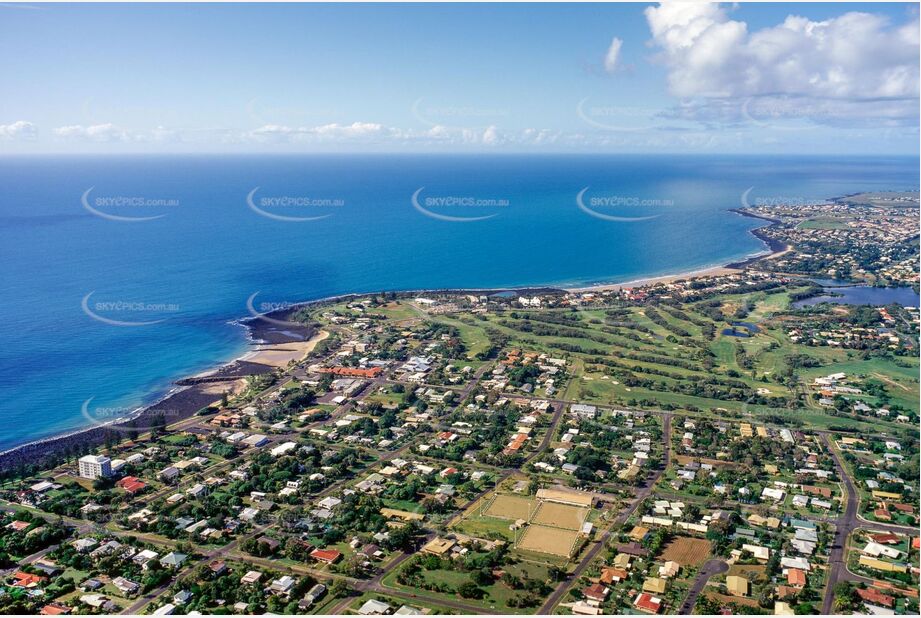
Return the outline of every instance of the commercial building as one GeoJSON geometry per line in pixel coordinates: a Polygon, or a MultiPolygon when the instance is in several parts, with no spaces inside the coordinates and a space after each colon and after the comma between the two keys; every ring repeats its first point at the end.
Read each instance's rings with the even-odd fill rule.
{"type": "Polygon", "coordinates": [[[106,478],[112,475],[111,461],[108,457],[96,455],[86,455],[78,460],[79,477],[90,479],[106,478]]]}

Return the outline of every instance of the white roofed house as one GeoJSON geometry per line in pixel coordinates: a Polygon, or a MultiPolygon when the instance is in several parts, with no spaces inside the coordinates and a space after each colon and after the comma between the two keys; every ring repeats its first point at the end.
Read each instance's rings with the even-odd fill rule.
{"type": "Polygon", "coordinates": [[[287,575],[281,577],[272,581],[267,589],[270,594],[285,596],[288,596],[293,588],[296,582],[293,578],[287,575]]]}
{"type": "Polygon", "coordinates": [[[148,549],[145,549],[138,552],[132,559],[133,562],[139,565],[144,569],[148,569],[148,563],[151,561],[156,559],[159,555],[158,553],[148,549]]]}
{"type": "Polygon", "coordinates": [[[194,485],[186,491],[187,495],[188,495],[194,499],[200,499],[208,495],[208,490],[207,486],[199,483],[194,485]]]}
{"type": "Polygon", "coordinates": [[[119,576],[112,579],[112,585],[122,593],[123,595],[128,596],[134,595],[140,589],[140,585],[137,583],[120,576],[119,576]]]}
{"type": "Polygon", "coordinates": [[[179,569],[188,557],[186,554],[174,551],[164,556],[160,561],[161,565],[166,568],[179,569]]]}
{"type": "Polygon", "coordinates": [[[341,504],[342,500],[331,496],[327,496],[316,503],[321,508],[328,509],[332,509],[341,504]]]}
{"type": "Polygon", "coordinates": [[[570,413],[575,416],[583,418],[595,418],[597,407],[592,405],[575,403],[570,405],[570,413]]]}
{"type": "Polygon", "coordinates": [[[274,457],[279,457],[287,454],[291,452],[297,448],[297,442],[288,441],[281,444],[272,448],[270,454],[274,457]]]}
{"type": "Polygon", "coordinates": [[[808,560],[802,557],[794,557],[786,556],[781,558],[781,567],[785,569],[794,568],[809,572],[811,570],[811,566],[808,560]]]}
{"type": "Polygon", "coordinates": [[[358,610],[359,615],[381,615],[389,613],[391,607],[386,603],[373,599],[368,599],[358,610]]]}
{"type": "Polygon", "coordinates": [[[877,558],[880,556],[884,556],[891,559],[897,559],[902,555],[901,551],[893,547],[886,546],[876,542],[871,541],[862,549],[863,553],[877,558]]]}
{"type": "Polygon", "coordinates": [[[783,500],[786,494],[783,490],[776,488],[765,487],[761,494],[762,499],[768,499],[774,502],[779,502],[783,500]]]}

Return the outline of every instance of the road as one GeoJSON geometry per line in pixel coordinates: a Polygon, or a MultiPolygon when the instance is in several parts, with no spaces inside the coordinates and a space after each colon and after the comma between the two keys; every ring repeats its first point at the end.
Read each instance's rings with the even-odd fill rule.
{"type": "Polygon", "coordinates": [[[661,476],[667,468],[671,460],[671,425],[672,415],[668,413],[663,413],[663,466],[653,472],[636,492],[635,497],[627,507],[605,529],[600,537],[584,556],[574,570],[565,580],[561,582],[541,607],[539,614],[546,615],[551,614],[553,609],[561,600],[571,585],[576,584],[583,573],[586,569],[606,546],[611,534],[612,527],[621,525],[631,517],[639,506],[649,495],[661,476]]]}
{"type": "Polygon", "coordinates": [[[690,615],[700,594],[706,585],[709,579],[715,575],[727,572],[730,566],[721,559],[710,559],[701,568],[681,606],[678,613],[682,615],[690,615]]]}
{"type": "Polygon", "coordinates": [[[843,514],[835,521],[835,536],[829,557],[828,574],[821,614],[831,614],[833,609],[835,586],[841,581],[868,581],[865,579],[848,572],[846,561],[847,544],[851,534],[858,528],[865,528],[907,534],[918,534],[918,528],[871,522],[859,518],[859,493],[852,479],[848,474],[837,450],[832,443],[827,432],[818,432],[826,448],[834,459],[837,474],[844,484],[847,495],[843,514]]]}
{"type": "Polygon", "coordinates": [[[127,615],[137,615],[147,605],[156,599],[172,586],[173,582],[178,582],[197,567],[224,556],[233,550],[247,538],[251,538],[261,534],[270,526],[264,525],[256,528],[249,534],[244,537],[239,537],[221,547],[205,553],[203,559],[195,561],[189,560],[188,564],[172,578],[168,578],[164,583],[139,598],[120,613],[127,615]]]}
{"type": "Polygon", "coordinates": [[[29,565],[37,561],[42,558],[49,553],[59,548],[59,544],[54,544],[44,549],[34,553],[20,560],[20,565],[29,565]]]}

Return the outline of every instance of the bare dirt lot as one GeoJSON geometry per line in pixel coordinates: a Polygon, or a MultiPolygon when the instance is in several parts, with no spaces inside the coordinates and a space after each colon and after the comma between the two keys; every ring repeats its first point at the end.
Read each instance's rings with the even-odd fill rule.
{"type": "Polygon", "coordinates": [[[483,515],[509,520],[517,520],[522,519],[528,521],[535,510],[535,501],[527,498],[501,494],[496,496],[486,509],[483,515]]]}
{"type": "Polygon", "coordinates": [[[717,459],[708,458],[694,457],[683,455],[675,455],[674,457],[678,465],[685,465],[689,463],[695,462],[703,464],[709,464],[715,466],[734,467],[738,467],[738,464],[734,462],[717,459]]]}
{"type": "Polygon", "coordinates": [[[734,575],[744,577],[752,581],[757,581],[766,579],[765,575],[767,570],[766,565],[732,565],[726,575],[734,575]]]}
{"type": "Polygon", "coordinates": [[[758,607],[759,605],[757,599],[722,594],[710,591],[705,591],[704,594],[709,598],[721,603],[734,603],[741,606],[754,607],[758,607]]]}
{"type": "Polygon", "coordinates": [[[561,528],[569,530],[580,530],[583,523],[588,513],[588,509],[581,508],[569,505],[550,502],[543,502],[539,507],[531,523],[552,527],[561,528]]]}
{"type": "Polygon", "coordinates": [[[667,544],[659,558],[664,561],[673,561],[678,563],[684,567],[701,565],[709,558],[711,545],[708,540],[688,537],[678,537],[667,544]]]}
{"type": "Polygon", "coordinates": [[[531,525],[524,530],[523,535],[518,544],[519,549],[565,557],[569,557],[579,534],[579,532],[537,525],[531,525]]]}

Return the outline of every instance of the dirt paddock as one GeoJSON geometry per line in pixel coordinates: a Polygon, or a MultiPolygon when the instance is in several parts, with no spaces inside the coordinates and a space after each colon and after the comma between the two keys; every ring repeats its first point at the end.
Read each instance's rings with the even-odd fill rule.
{"type": "Polygon", "coordinates": [[[574,506],[551,502],[543,502],[540,505],[531,523],[550,527],[561,528],[569,530],[581,530],[582,525],[588,513],[588,509],[581,508],[574,506]]]}
{"type": "Polygon", "coordinates": [[[515,521],[521,519],[528,521],[534,512],[536,504],[533,500],[522,497],[499,494],[493,500],[485,510],[484,515],[497,518],[515,521]]]}
{"type": "Polygon", "coordinates": [[[518,548],[525,550],[565,557],[569,557],[579,535],[577,531],[566,530],[538,525],[530,525],[524,530],[523,535],[518,543],[518,548]]]}
{"type": "Polygon", "coordinates": [[[684,567],[701,565],[709,558],[711,545],[709,540],[687,537],[677,537],[666,545],[659,558],[664,561],[672,561],[676,562],[684,567]]]}

